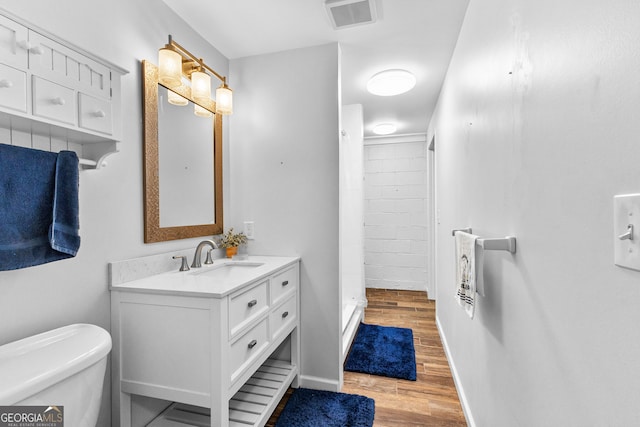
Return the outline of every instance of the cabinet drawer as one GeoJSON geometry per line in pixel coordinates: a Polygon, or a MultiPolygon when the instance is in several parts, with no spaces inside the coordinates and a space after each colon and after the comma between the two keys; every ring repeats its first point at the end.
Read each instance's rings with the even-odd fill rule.
{"type": "Polygon", "coordinates": [[[98,99],[88,95],[81,93],[79,95],[79,127],[104,133],[109,134],[113,132],[111,103],[110,101],[98,99]]]}
{"type": "Polygon", "coordinates": [[[75,124],[76,106],[74,91],[66,87],[57,84],[34,76],[33,79],[33,115],[51,119],[70,124],[75,124]]]}
{"type": "Polygon", "coordinates": [[[295,267],[293,267],[275,276],[271,280],[271,301],[272,305],[275,305],[297,288],[298,280],[295,267]]]}
{"type": "Polygon", "coordinates": [[[257,318],[268,310],[268,281],[264,281],[248,289],[244,289],[231,295],[229,301],[229,326],[231,338],[233,337],[252,321],[257,318]]]}
{"type": "Polygon", "coordinates": [[[272,333],[272,340],[275,340],[278,335],[289,325],[295,321],[297,316],[297,295],[295,292],[287,301],[280,306],[274,309],[270,316],[270,325],[272,333]]]}
{"type": "Polygon", "coordinates": [[[6,107],[23,112],[26,112],[26,103],[27,99],[26,84],[26,73],[4,65],[0,64],[0,106],[6,107]]]}
{"type": "Polygon", "coordinates": [[[0,16],[0,63],[13,66],[23,70],[27,70],[27,47],[28,29],[25,27],[3,16],[0,16]]]}
{"type": "Polygon", "coordinates": [[[229,360],[231,377],[232,384],[238,376],[241,375],[246,366],[253,362],[268,345],[268,319],[266,319],[259,323],[243,335],[231,345],[229,356],[229,360]]]}

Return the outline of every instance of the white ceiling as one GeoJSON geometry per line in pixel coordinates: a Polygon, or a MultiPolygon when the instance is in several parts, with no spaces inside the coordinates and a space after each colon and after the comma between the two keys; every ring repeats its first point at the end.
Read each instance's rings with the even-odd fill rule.
{"type": "Polygon", "coordinates": [[[469,0],[376,0],[378,18],[376,23],[334,30],[322,0],[162,0],[225,56],[231,59],[335,42],[342,45],[342,95],[344,104],[363,104],[365,136],[372,136],[371,127],[380,122],[396,121],[399,125],[396,134],[425,133],[439,93],[469,0]],[[388,68],[405,68],[417,76],[417,85],[412,91],[393,97],[381,97],[369,94],[365,89],[366,82],[374,74],[388,68]]]}

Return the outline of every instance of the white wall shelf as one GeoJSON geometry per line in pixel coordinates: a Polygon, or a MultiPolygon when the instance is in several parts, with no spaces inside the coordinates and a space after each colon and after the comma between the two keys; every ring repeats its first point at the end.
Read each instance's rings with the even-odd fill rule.
{"type": "Polygon", "coordinates": [[[71,44],[5,11],[0,8],[0,33],[8,35],[0,38],[0,143],[8,144],[54,152],[65,150],[75,151],[80,159],[80,167],[86,169],[96,169],[102,167],[107,156],[118,151],[118,142],[122,139],[121,94],[120,79],[127,71],[71,44]]]}

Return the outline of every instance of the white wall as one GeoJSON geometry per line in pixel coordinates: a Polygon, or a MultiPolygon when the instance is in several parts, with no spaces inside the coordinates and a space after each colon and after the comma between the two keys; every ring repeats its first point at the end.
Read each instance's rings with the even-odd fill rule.
{"type": "Polygon", "coordinates": [[[429,216],[427,210],[427,147],[425,137],[421,136],[370,138],[365,140],[364,156],[365,160],[365,204],[364,208],[365,238],[365,281],[368,288],[417,290],[426,291],[427,281],[427,247],[429,216]]]}
{"type": "Polygon", "coordinates": [[[640,272],[613,266],[614,237],[612,199],[617,194],[640,192],[640,78],[640,3],[634,0],[600,1],[471,0],[430,131],[437,134],[438,254],[438,292],[437,317],[473,426],[640,426],[640,345],[638,300],[640,296],[640,272]],[[495,252],[485,254],[485,297],[478,299],[475,318],[471,321],[454,301],[453,229],[469,226],[479,235],[490,237],[509,235],[517,236],[517,253],[495,252]]]}
{"type": "MultiPolygon", "coordinates": [[[[157,49],[167,42],[167,34],[172,34],[176,40],[201,56],[220,73],[228,74],[228,61],[171,12],[163,3],[150,0],[94,2],[71,0],[29,0],[2,0],[0,6],[54,34],[129,70],[122,80],[123,136],[120,152],[109,157],[107,169],[80,172],[80,220],[82,243],[77,258],[31,268],[0,273],[0,344],[5,343],[70,323],[83,322],[96,324],[108,330],[110,321],[110,306],[107,279],[107,263],[111,261],[194,247],[199,239],[144,245],[143,239],[142,146],[142,113],[140,60],[147,59],[157,63],[157,49]]],[[[108,374],[99,426],[109,426],[109,378],[108,374]]]]}
{"type": "Polygon", "coordinates": [[[303,385],[335,389],[339,387],[339,364],[340,316],[338,230],[339,91],[338,87],[339,51],[337,43],[321,46],[231,60],[231,85],[234,89],[234,113],[231,117],[230,154],[231,187],[229,195],[231,220],[226,224],[241,229],[244,220],[254,221],[255,240],[248,242],[249,254],[282,255],[301,255],[301,317],[302,375],[303,385]]]}
{"type": "MultiPolygon", "coordinates": [[[[363,166],[364,162],[363,131],[363,111],[361,103],[342,106],[342,119],[344,135],[340,138],[340,262],[342,298],[342,306],[363,304],[366,299],[364,277],[364,238],[363,213],[364,199],[363,166]]],[[[349,320],[343,316],[342,323],[343,330],[349,320]]]]}

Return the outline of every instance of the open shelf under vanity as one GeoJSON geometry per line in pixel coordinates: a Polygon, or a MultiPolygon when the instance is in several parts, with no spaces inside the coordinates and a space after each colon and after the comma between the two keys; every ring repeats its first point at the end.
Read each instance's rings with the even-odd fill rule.
{"type": "MultiPolygon", "coordinates": [[[[244,427],[263,426],[282,398],[297,373],[297,367],[288,362],[275,359],[268,359],[229,401],[229,427],[244,427]]],[[[210,411],[206,408],[178,403],[174,403],[150,423],[147,427],[186,427],[190,426],[205,427],[211,426],[210,411]]]]}

